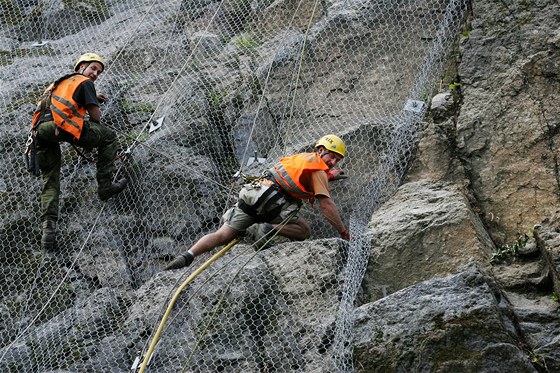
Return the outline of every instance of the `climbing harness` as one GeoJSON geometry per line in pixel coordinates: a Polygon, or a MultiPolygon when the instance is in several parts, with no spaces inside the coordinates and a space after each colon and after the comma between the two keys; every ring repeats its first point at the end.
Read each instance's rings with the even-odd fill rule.
{"type": "MultiPolygon", "coordinates": [[[[27,140],[25,144],[24,159],[27,171],[36,176],[40,176],[41,172],[37,155],[37,141],[36,137],[38,126],[42,123],[52,121],[54,120],[52,110],[58,110],[52,103],[53,91],[57,88],[60,83],[66,79],[79,74],[75,73],[71,73],[61,77],[47,87],[43,93],[37,104],[37,108],[34,113],[30,131],[27,140]]],[[[57,124],[57,133],[60,130],[57,124]]]]}
{"type": "Polygon", "coordinates": [[[267,222],[272,220],[279,215],[284,205],[292,199],[274,180],[270,173],[262,175],[264,176],[251,176],[242,174],[242,178],[249,184],[251,188],[258,190],[262,188],[266,188],[262,194],[254,204],[250,205],[240,198],[237,204],[240,209],[248,215],[256,219],[257,223],[267,222]]]}
{"type": "Polygon", "coordinates": [[[60,80],[60,79],[49,86],[44,92],[38,104],[38,109],[35,111],[30,131],[27,140],[25,144],[24,159],[27,171],[36,176],[40,176],[41,172],[37,155],[37,142],[36,135],[38,126],[43,122],[53,120],[53,118],[49,108],[50,107],[51,95],[53,89],[60,80]]]}
{"type": "MultiPolygon", "coordinates": [[[[39,122],[33,127],[29,133],[28,138],[25,144],[24,159],[26,170],[35,176],[40,176],[41,172],[38,158],[37,153],[38,146],[36,137],[37,127],[44,122],[39,122]]],[[[73,143],[69,142],[69,143],[74,149],[78,155],[88,163],[96,163],[97,160],[86,155],[84,151],[73,143]]],[[[117,159],[121,159],[122,161],[126,161],[130,158],[130,154],[125,154],[127,153],[123,152],[117,155],[117,159]]],[[[58,133],[58,126],[56,130],[58,133]]]]}
{"type": "Polygon", "coordinates": [[[24,158],[25,164],[26,166],[26,170],[35,176],[40,176],[41,172],[37,155],[37,149],[36,130],[32,129],[29,134],[28,138],[25,145],[24,158]]]}

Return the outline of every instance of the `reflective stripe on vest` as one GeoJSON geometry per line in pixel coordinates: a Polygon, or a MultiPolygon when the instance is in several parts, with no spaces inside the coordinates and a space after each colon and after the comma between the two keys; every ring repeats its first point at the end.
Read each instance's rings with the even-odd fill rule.
{"type": "MultiPolygon", "coordinates": [[[[46,88],[37,104],[37,108],[34,114],[31,126],[35,130],[36,125],[42,122],[47,112],[50,113],[50,98],[51,92],[55,84],[56,83],[52,83],[46,88]]],[[[50,119],[52,121],[52,114],[50,119]]]]}
{"type": "Polygon", "coordinates": [[[80,108],[77,102],[72,97],[80,85],[90,79],[80,74],[77,74],[61,81],[52,91],[50,107],[53,115],[53,119],[57,126],[73,135],[76,139],[80,138],[85,119],[86,113],[85,107],[80,108]]]}
{"type": "Polygon", "coordinates": [[[32,122],[32,128],[42,121],[46,121],[45,117],[53,117],[47,120],[53,120],[57,126],[72,134],[78,140],[81,134],[86,115],[86,109],[81,107],[73,100],[73,96],[79,86],[89,78],[78,73],[74,73],[62,77],[46,89],[37,105],[32,122]]]}
{"type": "MultiPolygon", "coordinates": [[[[53,113],[53,118],[56,124],[62,127],[66,124],[72,125],[75,129],[81,133],[82,126],[85,119],[85,108],[84,110],[84,114],[80,113],[76,107],[69,101],[64,98],[54,93],[52,95],[50,108],[53,113]],[[60,103],[61,105],[57,104],[60,103]]],[[[66,127],[64,129],[70,133],[74,134],[72,130],[66,127]]]]}
{"type": "Polygon", "coordinates": [[[308,174],[315,171],[327,171],[329,168],[317,153],[301,153],[290,157],[281,158],[272,171],[273,176],[275,180],[280,186],[284,190],[294,197],[300,199],[309,199],[314,198],[314,192],[309,190],[310,186],[306,186],[301,183],[301,179],[304,174],[308,174]]]}

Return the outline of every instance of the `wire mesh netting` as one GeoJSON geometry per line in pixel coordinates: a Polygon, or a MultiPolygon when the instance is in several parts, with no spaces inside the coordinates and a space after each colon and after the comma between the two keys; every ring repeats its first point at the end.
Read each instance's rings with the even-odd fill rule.
{"type": "Polygon", "coordinates": [[[157,372],[196,371],[352,371],[352,325],[354,304],[368,260],[367,224],[374,210],[396,190],[415,148],[427,104],[468,5],[463,0],[403,1],[192,0],[188,1],[118,0],[10,0],[2,2],[0,45],[1,148],[0,211],[0,331],[0,372],[94,371],[115,372],[143,370],[157,372]],[[235,203],[242,174],[257,175],[272,166],[279,157],[312,150],[317,139],[330,132],[343,138],[349,152],[340,166],[350,178],[330,183],[332,197],[350,229],[351,241],[345,243],[323,217],[317,206],[304,205],[299,214],[312,226],[312,239],[324,239],[315,245],[275,240],[274,248],[260,252],[263,241],[249,234],[180,293],[153,351],[146,356],[174,290],[212,254],[199,256],[187,271],[161,272],[163,265],[206,233],[218,229],[223,212],[235,203]],[[62,143],[61,188],[55,252],[41,251],[40,178],[27,173],[22,157],[36,103],[46,86],[71,70],[76,59],[84,52],[99,53],[108,65],[94,86],[110,98],[101,106],[102,122],[118,134],[120,147],[117,174],[130,180],[127,190],[106,202],[98,200],[95,178],[95,149],[83,149],[87,157],[80,156],[68,143],[62,143]]]}

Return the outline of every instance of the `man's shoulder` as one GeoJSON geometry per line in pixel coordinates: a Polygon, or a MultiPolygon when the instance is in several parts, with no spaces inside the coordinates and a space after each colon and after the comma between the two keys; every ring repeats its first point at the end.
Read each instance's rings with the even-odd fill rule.
{"type": "Polygon", "coordinates": [[[311,173],[310,181],[312,189],[316,195],[322,195],[328,197],[330,197],[329,189],[328,184],[328,178],[327,173],[323,170],[316,170],[311,173]]]}
{"type": "Polygon", "coordinates": [[[311,173],[315,178],[324,179],[328,181],[328,175],[326,170],[312,170],[311,173]]]}
{"type": "Polygon", "coordinates": [[[85,90],[86,92],[90,92],[94,95],[96,91],[94,83],[92,80],[86,77],[86,79],[84,80],[80,79],[79,83],[77,87],[77,90],[85,90]]]}

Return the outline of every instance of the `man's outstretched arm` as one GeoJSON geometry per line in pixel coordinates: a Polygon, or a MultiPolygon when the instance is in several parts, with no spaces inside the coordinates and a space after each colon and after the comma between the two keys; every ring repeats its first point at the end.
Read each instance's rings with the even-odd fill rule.
{"type": "Polygon", "coordinates": [[[343,223],[338,210],[331,198],[321,195],[317,195],[316,197],[318,200],[323,214],[327,220],[340,234],[342,238],[348,239],[349,235],[348,231],[343,223]]]}

